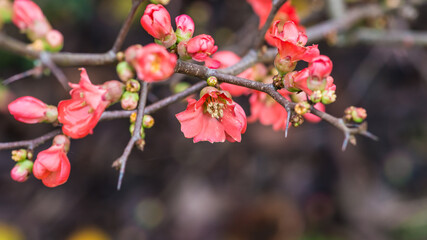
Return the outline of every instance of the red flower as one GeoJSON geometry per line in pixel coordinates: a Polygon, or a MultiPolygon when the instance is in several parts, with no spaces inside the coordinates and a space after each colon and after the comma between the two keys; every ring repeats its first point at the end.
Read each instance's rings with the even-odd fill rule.
{"type": "Polygon", "coordinates": [[[49,187],[55,187],[59,185],[64,184],[68,179],[70,172],[70,163],[66,155],[69,147],[69,142],[68,138],[63,135],[59,135],[54,138],[52,146],[46,150],[42,151],[38,154],[37,158],[34,163],[33,169],[33,173],[36,178],[42,180],[43,184],[49,187]]]}
{"type": "Polygon", "coordinates": [[[214,39],[209,35],[203,34],[201,34],[189,40],[186,46],[187,53],[191,56],[193,60],[200,62],[204,62],[208,66],[207,67],[216,69],[220,66],[220,62],[216,60],[211,59],[210,56],[216,52],[218,48],[218,47],[214,45],[215,43],[214,39]]]}
{"type": "Polygon", "coordinates": [[[122,85],[118,83],[116,84],[112,81],[107,82],[102,86],[93,85],[90,81],[85,69],[82,67],[81,78],[79,84],[69,84],[73,89],[70,91],[71,99],[61,101],[58,106],[58,121],[63,124],[63,133],[72,138],[82,138],[89,134],[92,134],[94,128],[98,122],[103,112],[108,105],[120,99],[121,93],[123,89],[122,85]],[[110,87],[116,85],[114,89],[110,87]]]}
{"type": "Polygon", "coordinates": [[[157,39],[161,41],[163,45],[167,48],[173,45],[176,41],[176,37],[171,24],[171,20],[170,16],[168,12],[162,5],[158,4],[149,4],[146,8],[140,22],[143,28],[152,36],[157,39]]]}
{"type": "MultiPolygon", "coordinates": [[[[177,59],[176,55],[168,52],[163,46],[154,43],[150,43],[144,47],[135,47],[131,46],[131,48],[135,50],[135,58],[131,62],[137,73],[139,79],[148,82],[155,82],[165,80],[173,74],[177,59]]],[[[128,53],[128,51],[125,52],[128,53]]]]}
{"type": "Polygon", "coordinates": [[[50,24],[48,22],[39,6],[30,0],[15,0],[13,6],[13,14],[12,21],[21,31],[25,31],[29,30],[31,31],[31,35],[32,40],[43,37],[51,28],[50,24]]]}
{"type": "MultiPolygon", "coordinates": [[[[277,131],[286,129],[287,113],[284,107],[278,103],[268,95],[263,92],[255,91],[251,96],[249,100],[251,107],[251,115],[248,119],[248,122],[254,122],[258,119],[262,125],[273,125],[273,129],[277,131]]],[[[278,90],[279,93],[286,98],[289,99],[289,92],[285,90],[278,90]]]]}
{"type": "Polygon", "coordinates": [[[309,69],[311,77],[316,78],[320,80],[325,78],[329,76],[332,70],[332,66],[333,66],[332,62],[329,57],[328,57],[324,55],[320,55],[320,56],[313,58],[309,65],[308,69],[309,69]]]}
{"type": "Polygon", "coordinates": [[[194,143],[201,141],[218,142],[223,142],[227,140],[231,142],[241,142],[241,134],[246,131],[246,115],[243,109],[231,99],[227,92],[211,87],[206,87],[201,92],[201,98],[197,101],[194,99],[189,99],[187,109],[175,115],[181,124],[181,130],[186,138],[193,138],[194,143]]]}
{"type": "Polygon", "coordinates": [[[316,45],[308,47],[304,47],[307,41],[307,36],[302,32],[300,32],[294,22],[289,21],[280,26],[280,22],[278,19],[273,25],[271,29],[270,34],[275,41],[275,45],[278,49],[278,57],[281,59],[285,59],[290,62],[295,62],[301,60],[309,62],[315,57],[317,57],[320,53],[316,45]]]}
{"type": "Polygon", "coordinates": [[[309,70],[310,69],[306,68],[302,70],[297,72],[298,71],[291,72],[285,75],[284,79],[284,83],[285,87],[288,91],[294,92],[303,90],[306,94],[310,95],[312,94],[312,90],[308,88],[307,83],[308,85],[309,74],[309,70]]]}
{"type": "Polygon", "coordinates": [[[30,96],[27,96],[16,99],[8,105],[9,112],[13,115],[16,120],[26,123],[31,124],[43,122],[52,122],[56,121],[57,117],[57,110],[55,106],[49,106],[44,103],[38,99],[30,96]]]}

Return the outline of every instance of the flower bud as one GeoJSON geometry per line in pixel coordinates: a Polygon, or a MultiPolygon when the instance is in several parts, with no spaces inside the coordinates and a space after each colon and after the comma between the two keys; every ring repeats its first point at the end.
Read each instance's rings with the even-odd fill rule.
{"type": "Polygon", "coordinates": [[[63,46],[63,36],[59,31],[55,30],[51,30],[46,34],[45,39],[45,50],[48,51],[53,52],[57,52],[61,50],[63,46]]]}
{"type": "Polygon", "coordinates": [[[176,40],[175,34],[171,25],[171,19],[169,13],[162,5],[158,4],[149,4],[146,8],[140,22],[143,28],[152,36],[156,39],[166,48],[168,48],[175,44],[176,40]]]}
{"type": "Polygon", "coordinates": [[[332,70],[332,66],[333,66],[332,62],[328,57],[324,55],[320,55],[312,59],[312,60],[309,64],[309,66],[310,76],[319,79],[323,79],[329,76],[332,70]]]}
{"type": "Polygon", "coordinates": [[[290,57],[282,58],[281,57],[278,53],[274,61],[274,65],[281,75],[284,75],[288,73],[288,72],[292,72],[295,68],[297,64],[297,61],[291,61],[291,59],[290,57]]]}
{"type": "Polygon", "coordinates": [[[176,17],[175,20],[177,28],[176,32],[175,33],[177,38],[177,42],[188,41],[193,35],[195,27],[194,22],[190,16],[184,14],[176,17]]]}
{"type": "Polygon", "coordinates": [[[208,76],[207,83],[208,85],[212,87],[215,87],[218,83],[218,81],[216,77],[214,76],[210,76],[209,78],[208,76]]]}
{"type": "Polygon", "coordinates": [[[130,92],[134,92],[135,93],[139,92],[141,86],[139,81],[134,79],[131,79],[126,82],[126,91],[130,92]]]}
{"type": "Polygon", "coordinates": [[[297,114],[302,115],[309,112],[310,111],[310,107],[311,107],[309,103],[305,101],[303,101],[298,103],[297,103],[294,109],[297,114]]]}
{"type": "Polygon", "coordinates": [[[32,171],[33,166],[33,162],[29,160],[24,160],[15,164],[14,168],[11,170],[10,174],[12,179],[18,182],[23,182],[27,180],[29,175],[32,171]]]}
{"type": "Polygon", "coordinates": [[[154,118],[150,115],[144,115],[143,117],[143,121],[142,123],[143,127],[148,129],[149,128],[153,127],[154,123],[155,123],[154,118]]]}
{"type": "Polygon", "coordinates": [[[70,141],[68,137],[64,135],[60,134],[60,135],[55,136],[53,140],[53,145],[63,146],[62,147],[64,152],[68,152],[70,147],[70,141]]]}
{"type": "Polygon", "coordinates": [[[317,103],[321,101],[322,99],[322,92],[319,90],[315,90],[317,91],[313,91],[312,95],[310,95],[310,99],[313,103],[317,103]]]}
{"type": "Polygon", "coordinates": [[[346,122],[350,122],[352,121],[357,123],[361,123],[362,122],[366,119],[367,115],[367,113],[365,109],[363,108],[357,108],[353,106],[349,106],[351,107],[346,108],[344,112],[344,119],[346,122]]]}
{"type": "Polygon", "coordinates": [[[294,114],[292,115],[290,120],[293,126],[296,127],[297,127],[303,124],[304,120],[304,119],[301,115],[297,114],[294,114]]]}
{"type": "Polygon", "coordinates": [[[142,138],[142,139],[137,140],[135,143],[136,147],[141,151],[143,151],[145,146],[145,139],[142,138]]]}
{"type": "Polygon", "coordinates": [[[280,90],[280,89],[284,88],[284,83],[282,79],[283,79],[282,75],[278,74],[278,75],[273,76],[273,84],[276,90],[280,90]]]}
{"type": "Polygon", "coordinates": [[[107,93],[105,95],[105,100],[109,101],[110,103],[114,103],[120,100],[122,95],[124,91],[125,85],[122,83],[116,80],[111,80],[106,82],[102,85],[103,87],[103,88],[107,90],[107,93]]]}
{"type": "Polygon", "coordinates": [[[136,121],[137,116],[137,112],[132,112],[132,114],[130,116],[130,123],[135,123],[136,121]]]}
{"type": "Polygon", "coordinates": [[[31,124],[43,122],[52,122],[56,121],[57,117],[57,112],[55,106],[49,106],[44,103],[38,99],[28,96],[24,96],[26,97],[21,97],[15,100],[8,105],[9,112],[14,116],[16,120],[26,123],[31,124]]]}
{"type": "Polygon", "coordinates": [[[322,98],[321,100],[323,104],[329,104],[335,102],[336,98],[336,95],[334,90],[326,90],[322,92],[322,98]]]}
{"type": "Polygon", "coordinates": [[[12,159],[17,162],[20,161],[27,159],[27,150],[25,149],[20,149],[18,150],[13,150],[12,153],[12,159]]]}
{"type": "Polygon", "coordinates": [[[185,82],[180,82],[176,84],[175,84],[172,89],[173,93],[179,93],[187,89],[191,86],[189,83],[185,82]]]}
{"type": "Polygon", "coordinates": [[[121,105],[123,109],[128,110],[133,110],[137,108],[139,99],[139,95],[136,93],[128,92],[126,91],[122,96],[121,101],[121,105]]]}
{"type": "Polygon", "coordinates": [[[128,62],[122,61],[116,66],[116,70],[119,77],[121,81],[125,82],[135,77],[134,71],[132,67],[128,62]]]}
{"type": "MultiPolygon", "coordinates": [[[[129,130],[131,134],[132,135],[133,135],[135,128],[135,124],[133,123],[129,126],[129,130]]],[[[141,127],[140,136],[141,134],[141,139],[144,139],[145,138],[145,134],[144,127],[141,127]]]]}

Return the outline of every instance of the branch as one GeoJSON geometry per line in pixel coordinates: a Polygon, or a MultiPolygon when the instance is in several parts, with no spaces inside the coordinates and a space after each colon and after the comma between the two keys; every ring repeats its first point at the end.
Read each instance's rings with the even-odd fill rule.
{"type": "Polygon", "coordinates": [[[136,142],[140,139],[141,139],[140,130],[141,130],[144,113],[147,98],[148,92],[148,84],[147,82],[143,82],[140,97],[140,99],[137,112],[137,116],[133,133],[121,157],[114,162],[112,166],[120,166],[120,171],[117,189],[120,190],[124,174],[127,161],[130,154],[136,142]]]}
{"type": "Polygon", "coordinates": [[[7,85],[14,82],[22,79],[39,73],[42,71],[39,66],[37,66],[33,68],[18,74],[12,76],[8,78],[2,82],[3,85],[7,85]]]}
{"type": "MultiPolygon", "coordinates": [[[[151,114],[157,111],[162,108],[179,101],[199,91],[204,87],[207,85],[205,81],[198,83],[187,89],[179,93],[172,95],[154,103],[150,105],[145,108],[144,114],[151,114]]],[[[100,121],[106,120],[110,120],[120,118],[128,118],[134,111],[127,111],[119,110],[115,111],[105,111],[101,117],[100,121]]]]}
{"type": "Polygon", "coordinates": [[[46,52],[42,52],[40,55],[40,60],[44,66],[45,66],[50,69],[59,82],[66,91],[68,91],[70,90],[70,86],[68,85],[68,81],[66,76],[64,74],[61,69],[57,67],[55,63],[51,60],[50,55],[46,52]]]}
{"type": "Polygon", "coordinates": [[[24,147],[29,149],[32,150],[43,143],[59,134],[61,134],[61,130],[59,128],[37,138],[30,140],[18,141],[14,142],[0,143],[0,150],[12,149],[17,148],[24,147]]]}
{"type": "Polygon", "coordinates": [[[142,0],[132,0],[132,4],[131,9],[119,33],[113,46],[111,50],[113,53],[117,53],[120,49],[121,48],[126,37],[128,33],[134,17],[138,8],[141,4],[144,1],[142,0]]]}
{"type": "Polygon", "coordinates": [[[425,46],[427,45],[427,33],[424,31],[397,30],[384,30],[365,28],[358,29],[353,35],[352,33],[351,37],[350,42],[356,41],[359,42],[375,44],[398,44],[408,46],[414,45],[425,46]]]}

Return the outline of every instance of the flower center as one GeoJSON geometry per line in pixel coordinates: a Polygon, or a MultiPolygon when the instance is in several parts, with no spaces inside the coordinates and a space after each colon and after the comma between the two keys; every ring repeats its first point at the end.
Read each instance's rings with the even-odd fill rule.
{"type": "Polygon", "coordinates": [[[210,102],[207,105],[206,111],[211,115],[211,117],[218,119],[223,117],[223,109],[225,105],[222,103],[214,101],[210,102]]]}

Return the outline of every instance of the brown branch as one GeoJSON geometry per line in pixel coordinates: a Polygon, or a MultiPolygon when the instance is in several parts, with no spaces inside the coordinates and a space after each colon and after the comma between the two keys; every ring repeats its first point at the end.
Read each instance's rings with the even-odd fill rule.
{"type": "Polygon", "coordinates": [[[27,140],[12,142],[0,143],[0,150],[19,148],[23,147],[32,150],[43,143],[59,134],[61,134],[61,130],[60,129],[56,129],[37,138],[31,140],[27,140]]]}
{"type": "MultiPolygon", "coordinates": [[[[199,91],[204,87],[207,85],[205,81],[198,83],[187,89],[179,93],[172,95],[154,103],[150,105],[145,108],[144,114],[151,114],[169,105],[179,101],[199,91]]],[[[105,111],[101,117],[100,121],[106,120],[110,120],[120,118],[128,118],[134,111],[127,111],[119,110],[115,111],[105,111]]]]}
{"type": "Polygon", "coordinates": [[[12,76],[6,79],[2,82],[3,85],[7,85],[14,82],[28,77],[38,73],[40,72],[40,70],[38,66],[37,66],[33,68],[18,74],[12,76]]]}
{"type": "Polygon", "coordinates": [[[40,55],[40,60],[44,66],[45,66],[50,69],[53,74],[54,75],[65,90],[68,91],[70,90],[70,86],[68,84],[68,80],[67,78],[60,68],[57,67],[55,63],[51,60],[50,55],[46,52],[42,52],[40,55]]]}
{"type": "Polygon", "coordinates": [[[138,8],[141,4],[144,1],[142,0],[132,0],[132,4],[131,9],[119,33],[113,46],[111,50],[113,53],[117,53],[120,49],[121,48],[126,37],[128,33],[134,17],[138,8]]]}
{"type": "Polygon", "coordinates": [[[141,137],[140,131],[141,129],[146,103],[148,92],[148,84],[147,82],[143,82],[140,96],[139,105],[138,103],[137,117],[135,123],[135,127],[132,136],[129,141],[123,153],[113,164],[113,166],[120,166],[120,170],[117,188],[117,190],[120,190],[128,158],[135,144],[141,137]]]}

